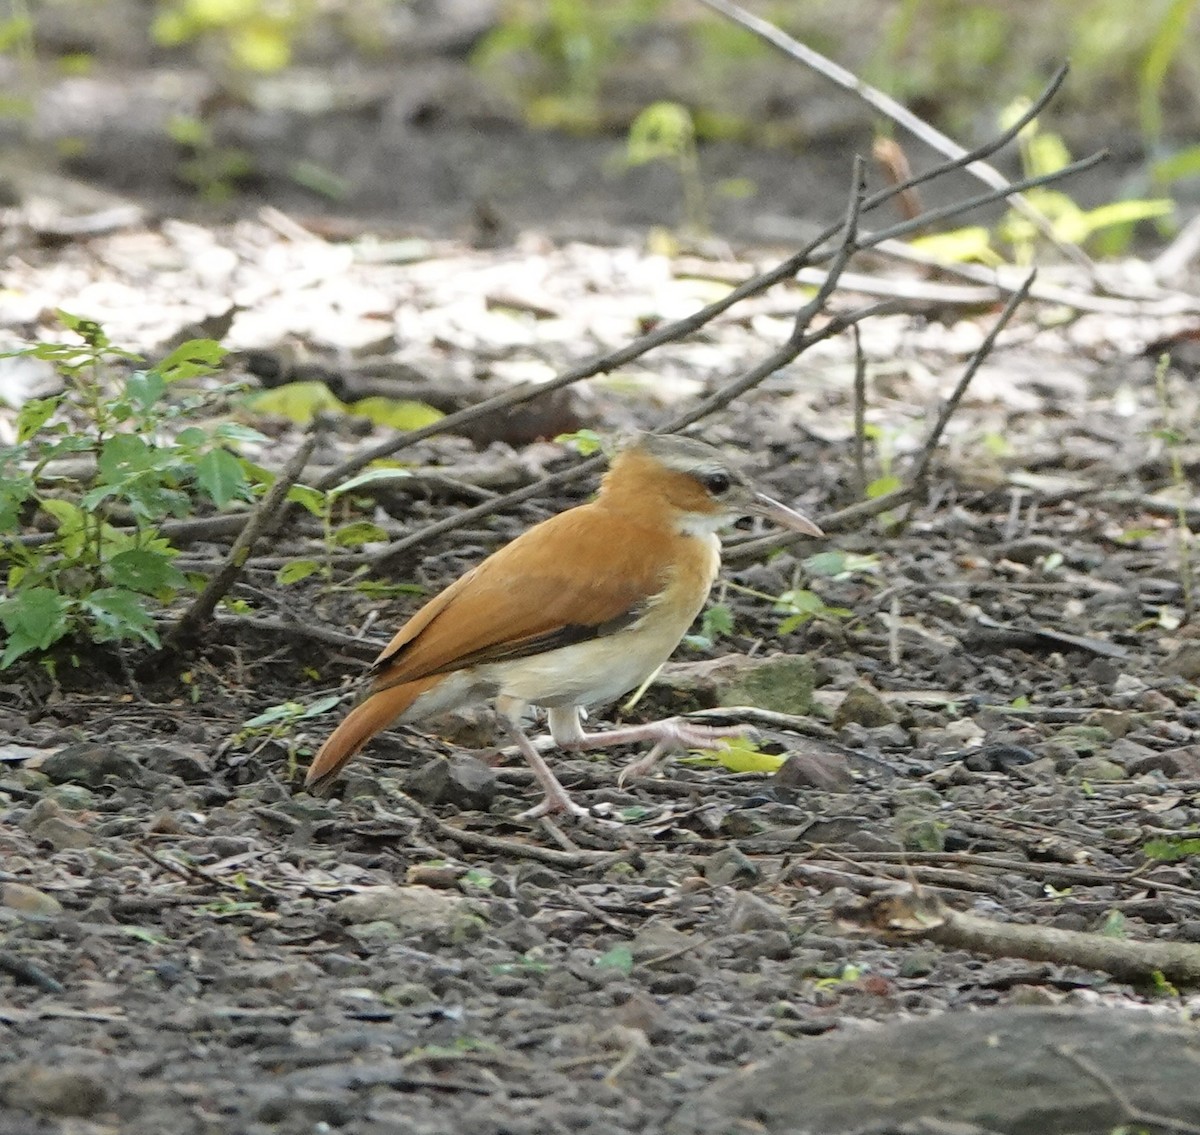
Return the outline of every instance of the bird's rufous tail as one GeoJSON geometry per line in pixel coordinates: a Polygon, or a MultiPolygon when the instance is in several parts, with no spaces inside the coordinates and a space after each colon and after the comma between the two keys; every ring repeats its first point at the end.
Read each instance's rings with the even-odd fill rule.
{"type": "Polygon", "coordinates": [[[334,780],[341,770],[374,736],[400,717],[429,686],[437,682],[434,678],[382,689],[370,694],[348,714],[321,746],[306,773],[305,784],[307,788],[322,788],[334,780]]]}

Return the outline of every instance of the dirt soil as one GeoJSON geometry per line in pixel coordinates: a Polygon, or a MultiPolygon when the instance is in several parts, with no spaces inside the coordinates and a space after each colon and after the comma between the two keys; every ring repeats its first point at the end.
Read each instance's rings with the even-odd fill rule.
{"type": "MultiPolygon", "coordinates": [[[[301,791],[304,764],[341,710],[297,716],[329,691],[350,691],[365,664],[415,605],[531,523],[588,496],[595,480],[571,482],[515,504],[505,499],[579,463],[560,431],[657,429],[783,343],[811,289],[789,282],[608,375],[413,445],[399,455],[412,472],[356,507],[403,546],[372,579],[361,574],[384,546],[333,551],[334,581],[278,582],[282,566],[328,556],[317,521],[300,516],[253,556],[199,649],[176,667],[151,668],[137,651],[6,671],[0,690],[0,1127],[1,1135],[281,1135],[285,1133],[524,1135],[728,1132],[1088,1133],[1128,1128],[1197,1132],[1193,988],[1161,976],[1123,981],[1050,952],[1035,961],[855,928],[846,904],[904,881],[988,919],[1133,942],[1200,944],[1200,713],[1189,527],[1200,519],[1195,279],[1164,303],[1133,263],[1109,269],[1117,299],[1065,268],[1042,272],[1061,291],[1026,304],[957,407],[919,499],[818,542],[757,552],[735,531],[710,615],[635,709],[598,707],[599,724],[695,710],[755,724],[770,770],[735,772],[682,759],[652,777],[617,780],[628,754],[554,759],[560,778],[594,814],[583,822],[517,821],[537,791],[520,762],[496,762],[487,715],[381,736],[326,799],[301,791]],[[249,721],[286,702],[296,711],[282,728],[249,721]],[[1165,349],[1172,364],[1156,384],[1153,360],[1165,349]]],[[[297,223],[286,195],[228,225],[144,215],[23,187],[7,217],[0,324],[14,342],[56,336],[55,307],[101,320],[113,341],[154,358],[189,336],[223,335],[233,376],[267,392],[293,380],[322,380],[345,402],[383,393],[457,411],[686,315],[796,248],[772,243],[842,211],[848,148],[839,142],[796,210],[786,161],[751,171],[766,195],[725,220],[739,246],[588,242],[545,235],[551,207],[622,232],[679,192],[668,171],[624,175],[636,191],[616,214],[590,195],[609,144],[556,142],[545,186],[530,157],[546,141],[480,142],[477,122],[416,147],[423,120],[399,108],[397,153],[430,159],[362,198],[353,224],[297,223]],[[506,185],[498,218],[475,207],[495,199],[483,176],[506,185]],[[381,237],[362,216],[400,217],[381,237]]],[[[846,336],[818,345],[694,430],[747,462],[771,493],[820,519],[910,471],[938,409],[997,316],[996,294],[939,290],[924,270],[875,254],[857,258],[833,312],[898,293],[903,309],[863,323],[867,436],[862,477],[854,463],[855,354],[846,336]]],[[[119,134],[133,149],[100,148],[109,189],[115,169],[174,168],[143,100],[132,100],[119,134]]],[[[304,478],[310,482],[395,431],[333,413],[304,478]]],[[[278,469],[304,434],[285,414],[245,406],[235,412],[270,438],[244,455],[278,469]]],[[[185,571],[212,574],[233,538],[230,527],[174,529],[185,571]]],[[[62,133],[87,133],[95,98],[120,107],[120,75],[63,97],[62,133]]],[[[323,165],[346,169],[368,137],[329,121],[308,139],[323,165]]],[[[54,374],[5,361],[0,393],[11,408],[54,387],[54,374]]],[[[747,173],[746,156],[730,149],[720,173],[747,173]]]]}
{"type": "MultiPolygon", "coordinates": [[[[1196,1003],[1187,987],[1122,982],[1056,959],[1032,962],[853,931],[834,908],[891,880],[913,880],[958,907],[998,919],[1149,941],[1200,942],[1193,836],[1200,821],[1200,653],[1185,617],[1180,517],[1191,517],[1196,393],[1184,343],[1160,392],[1145,347],[1182,320],[1094,313],[1043,325],[1034,302],[981,371],[952,421],[930,492],[912,506],[816,544],[748,558],[733,543],[717,594],[732,627],[691,639],[635,711],[601,708],[599,721],[637,720],[725,700],[757,707],[762,750],[788,759],[779,772],[734,772],[684,763],[620,785],[620,757],[556,759],[560,777],[595,816],[583,822],[517,822],[535,791],[520,764],[488,765],[486,717],[441,734],[394,730],[357,761],[330,800],[300,791],[302,766],[337,712],[272,733],[244,725],[266,709],[347,684],[420,596],[276,582],[283,562],[324,552],[312,524],[299,520],[253,559],[199,653],[173,673],[63,666],[54,685],[35,666],[12,672],[2,690],[0,800],[4,1063],[0,1075],[0,1130],[15,1135],[56,1132],[620,1132],[810,1128],[724,1089],[723,1078],[793,1054],[831,1079],[803,1081],[827,1103],[817,1130],[1007,1130],[1105,1131],[1131,1117],[1120,1079],[1123,1030],[1187,1021],[1196,1003]],[[1089,1107],[1026,1126],[983,1102],[905,1103],[881,1089],[864,1115],[861,1083],[946,1083],[945,1058],[893,1040],[860,1068],[853,1045],[877,1027],[1021,1005],[1104,1011],[1104,1027],[1085,1027],[1096,1062],[1063,1065],[1037,1100],[1082,1081],[1089,1107]],[[783,687],[728,684],[723,670],[779,655],[808,664],[783,687]],[[783,635],[775,597],[799,587],[821,597],[820,615],[783,635]],[[1154,839],[1180,850],[1177,862],[1147,857],[1154,839]],[[844,1059],[820,1061],[818,1045],[845,1043],[844,1059]],[[903,1075],[884,1076],[887,1051],[904,1060],[903,1075]]],[[[234,371],[267,386],[289,367],[459,405],[616,344],[719,293],[756,258],[710,260],[530,239],[490,252],[442,242],[381,257],[378,245],[329,243],[270,214],[218,230],[169,221],[48,248],[31,243],[7,265],[9,323],[33,336],[57,303],[102,319],[115,341],[150,351],[232,300],[234,371]]],[[[580,423],[603,431],[657,426],[782,341],[806,293],[791,283],[544,409],[422,442],[402,454],[414,472],[367,510],[394,537],[415,537],[388,577],[431,592],[534,520],[587,495],[587,482],[430,536],[427,526],[578,461],[569,447],[528,438],[580,423]]],[[[852,345],[839,339],[808,353],[699,429],[707,439],[745,455],[772,493],[820,517],[854,500],[852,345]]],[[[902,472],[996,312],[974,307],[876,317],[862,327],[867,368],[868,476],[902,472]]],[[[364,420],[339,416],[319,446],[309,480],[364,445],[364,420]]],[[[250,457],[278,465],[301,435],[286,419],[242,411],[273,439],[250,457]]],[[[184,567],[211,573],[225,552],[220,538],[180,534],[184,567]]],[[[920,289],[911,271],[868,260],[875,275],[920,289]]],[[[1188,1093],[1156,1096],[1184,1124],[1188,1093]]],[[[361,555],[336,553],[339,581],[361,555]]]]}

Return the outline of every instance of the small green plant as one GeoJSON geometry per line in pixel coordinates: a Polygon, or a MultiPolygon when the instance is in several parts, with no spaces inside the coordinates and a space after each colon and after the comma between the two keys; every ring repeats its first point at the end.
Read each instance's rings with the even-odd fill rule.
{"type": "Polygon", "coordinates": [[[1143,854],[1149,859],[1167,862],[1174,862],[1200,854],[1200,837],[1170,837],[1149,840],[1142,847],[1143,854]]]}
{"type": "Polygon", "coordinates": [[[599,956],[593,959],[593,965],[598,968],[610,968],[616,970],[624,976],[628,976],[632,972],[634,965],[634,960],[632,952],[629,946],[624,944],[618,944],[599,956]]]}
{"type": "Polygon", "coordinates": [[[240,748],[253,739],[258,742],[253,751],[257,752],[271,741],[281,741],[288,747],[287,774],[289,780],[295,776],[298,766],[298,754],[295,742],[295,734],[301,722],[324,714],[342,701],[342,695],[334,693],[320,697],[307,704],[289,701],[272,706],[261,713],[245,721],[229,742],[232,747],[240,748]]]}
{"type": "MultiPolygon", "coordinates": [[[[1118,255],[1128,247],[1138,222],[1165,218],[1174,212],[1174,203],[1167,199],[1126,199],[1085,210],[1063,191],[1042,186],[1024,191],[1026,200],[1047,219],[1057,240],[1078,246],[1088,242],[1099,255],[1118,255]]],[[[974,260],[994,265],[1010,260],[1021,265],[1033,264],[1045,237],[1027,215],[1010,209],[993,231],[976,225],[913,240],[913,247],[935,258],[961,261],[974,260]]],[[[1071,156],[1060,135],[1044,130],[1035,119],[1022,130],[1018,138],[1024,174],[1038,176],[1056,172],[1071,163],[1071,156]]],[[[1028,103],[1019,99],[1003,111],[1002,124],[1007,126],[1027,110],[1028,103]]]]}
{"type": "Polygon", "coordinates": [[[26,0],[15,0],[10,6],[10,15],[0,20],[0,56],[11,56],[15,65],[16,74],[7,78],[5,91],[0,94],[0,119],[10,119],[20,123],[22,128],[27,132],[32,128],[35,110],[34,97],[37,86],[37,67],[34,38],[34,26],[26,0]]]}
{"type": "MultiPolygon", "coordinates": [[[[1137,222],[1170,216],[1174,209],[1173,201],[1165,199],[1131,199],[1112,202],[1086,211],[1064,192],[1046,187],[1038,187],[1026,191],[1026,197],[1051,223],[1055,235],[1065,242],[1081,245],[1089,241],[1100,255],[1116,255],[1127,249],[1137,222]]],[[[1070,164],[1071,156],[1060,136],[1045,130],[1035,120],[1022,130],[1018,139],[1024,171],[1028,177],[1052,173],[1070,164]]],[[[1041,237],[1028,217],[1010,210],[1000,227],[999,236],[1009,245],[1013,259],[1021,265],[1033,264],[1041,237]]],[[[1028,103],[1019,101],[1008,108],[1002,117],[1004,126],[1026,111],[1028,103]]]]}
{"type": "Polygon", "coordinates": [[[410,477],[412,472],[402,468],[376,468],[367,470],[326,491],[298,484],[289,489],[288,498],[322,520],[324,532],[325,562],[308,559],[292,560],[277,572],[277,581],[284,585],[296,583],[320,572],[328,582],[333,578],[333,556],[336,549],[356,547],[388,539],[386,531],[371,521],[350,519],[341,524],[335,524],[335,513],[341,500],[355,490],[377,482],[410,477]]]}
{"type": "Polygon", "coordinates": [[[530,124],[544,127],[593,128],[597,125],[599,89],[608,67],[622,54],[624,38],[649,21],[662,5],[662,0],[607,0],[603,3],[580,3],[576,0],[510,0],[505,16],[474,50],[471,64],[518,100],[530,124]]]}
{"type": "Polygon", "coordinates": [[[254,162],[250,153],[242,148],[218,144],[210,124],[193,115],[176,115],[169,120],[166,127],[169,137],[180,146],[186,155],[178,166],[178,176],[204,200],[216,204],[229,200],[234,194],[238,184],[254,172],[254,162]]]}
{"type": "Polygon", "coordinates": [[[631,168],[656,161],[666,162],[674,168],[679,177],[682,191],[685,229],[698,234],[709,232],[709,206],[700,170],[696,141],[696,128],[691,112],[679,103],[660,100],[642,110],[630,126],[624,162],[631,168]]]}
{"type": "Polygon", "coordinates": [[[732,609],[725,602],[717,602],[706,608],[701,617],[701,623],[699,633],[685,635],[684,642],[687,646],[700,650],[710,650],[718,639],[732,634],[734,625],[732,609]]]}
{"type": "Polygon", "coordinates": [[[1103,923],[1098,932],[1101,936],[1117,939],[1124,939],[1128,936],[1127,925],[1127,920],[1124,914],[1118,910],[1112,908],[1106,915],[1103,923]]]}
{"type": "Polygon", "coordinates": [[[0,548],[0,565],[6,572],[0,619],[7,636],[0,668],[73,636],[98,643],[140,640],[155,646],[160,644],[152,612],[188,584],[173,562],[178,552],[158,532],[164,518],[184,516],[198,498],[220,507],[254,492],[247,466],[229,447],[261,436],[237,423],[223,422],[210,430],[188,422],[236,388],[181,394],[171,388],[177,383],[216,372],[225,350],[212,340],[190,340],[149,370],[128,368],[138,357],[113,345],[98,323],[62,312],[58,315],[74,341],[36,344],[10,354],[50,361],[63,381],[61,393],[25,402],[16,416],[16,443],[0,447],[0,531],[13,534],[0,548]],[[30,526],[45,529],[24,538],[15,534],[30,526]]]}
{"type": "Polygon", "coordinates": [[[290,63],[295,39],[317,11],[315,0],[160,0],[158,13],[152,24],[152,34],[158,43],[167,47],[198,43],[217,55],[217,63],[230,72],[272,73],[280,71],[290,63]]]}
{"type": "MultiPolygon", "coordinates": [[[[846,608],[827,605],[818,593],[806,588],[792,588],[773,598],[775,612],[788,616],[779,625],[778,634],[785,635],[814,620],[837,621],[853,617],[853,612],[846,608]]],[[[878,556],[848,553],[833,549],[807,558],[802,565],[807,575],[840,581],[862,574],[873,575],[879,572],[878,556]]]]}
{"type": "Polygon", "coordinates": [[[560,434],[554,438],[555,443],[568,446],[574,449],[583,457],[588,457],[604,450],[606,440],[594,430],[584,428],[573,432],[560,434]]]}

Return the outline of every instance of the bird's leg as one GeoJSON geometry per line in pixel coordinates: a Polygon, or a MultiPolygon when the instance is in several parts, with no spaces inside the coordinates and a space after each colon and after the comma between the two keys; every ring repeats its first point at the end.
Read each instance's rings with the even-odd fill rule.
{"type": "Polygon", "coordinates": [[[626,767],[619,778],[622,782],[631,775],[638,776],[647,774],[670,752],[677,749],[727,747],[730,739],[745,736],[754,731],[747,727],[717,727],[697,725],[678,717],[590,734],[583,731],[579,707],[559,707],[548,710],[550,730],[557,745],[568,752],[649,741],[655,742],[649,752],[626,767]]]}
{"type": "Polygon", "coordinates": [[[530,766],[538,783],[544,792],[544,800],[539,804],[517,815],[516,819],[533,819],[552,814],[563,813],[578,817],[588,815],[587,810],[574,802],[520,726],[506,714],[501,713],[500,719],[511,740],[530,766]]]}

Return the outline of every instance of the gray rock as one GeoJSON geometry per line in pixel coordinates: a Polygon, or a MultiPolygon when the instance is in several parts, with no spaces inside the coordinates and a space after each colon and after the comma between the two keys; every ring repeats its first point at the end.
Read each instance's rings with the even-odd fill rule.
{"type": "Polygon", "coordinates": [[[1160,771],[1169,778],[1193,779],[1200,778],[1200,745],[1191,745],[1158,752],[1147,749],[1142,753],[1124,763],[1128,775],[1135,776],[1154,771],[1160,771]]]}
{"type": "Polygon", "coordinates": [[[842,754],[826,751],[808,751],[791,754],[773,776],[773,783],[780,787],[791,788],[811,787],[827,792],[842,793],[852,791],[855,782],[846,758],[842,754]]]}
{"type": "Polygon", "coordinates": [[[894,724],[898,721],[897,713],[880,695],[877,691],[864,683],[860,682],[852,686],[846,693],[834,714],[834,727],[840,729],[849,724],[856,724],[866,728],[877,728],[894,724]]]}
{"type": "Polygon", "coordinates": [[[1200,643],[1192,642],[1187,642],[1175,650],[1161,665],[1162,673],[1181,677],[1190,682],[1200,677],[1200,643]]]}
{"type": "Polygon", "coordinates": [[[33,887],[13,882],[0,884],[0,904],[11,909],[20,911],[24,913],[47,917],[53,917],[62,913],[62,906],[54,897],[33,887]]]}
{"type": "Polygon", "coordinates": [[[89,1071],[35,1064],[14,1065],[0,1077],[0,1100],[9,1107],[29,1112],[67,1117],[89,1117],[104,1109],[109,1095],[103,1078],[89,1071]]]}
{"type": "Polygon", "coordinates": [[[735,933],[762,931],[786,931],[787,925],[782,910],[773,903],[750,892],[743,892],[736,896],[729,914],[729,929],[735,933]]]}
{"type": "Polygon", "coordinates": [[[435,758],[427,762],[409,776],[406,782],[406,790],[425,804],[450,804],[462,810],[488,811],[495,797],[498,785],[494,770],[475,757],[462,754],[446,758],[435,758]]]}
{"type": "Polygon", "coordinates": [[[110,778],[121,780],[137,780],[140,770],[138,764],[128,755],[116,747],[96,742],[82,742],[68,745],[49,757],[42,764],[40,770],[54,784],[68,782],[93,787],[101,786],[110,778]]]}
{"type": "Polygon", "coordinates": [[[1139,1109],[1168,1116],[1180,1124],[1200,1124],[1200,1096],[1195,1089],[1196,1066],[1200,1063],[1200,1035],[1193,1029],[1164,1023],[1141,1012],[1126,1012],[1110,1007],[1102,1011],[1038,1008],[1007,1008],[945,1014],[793,1041],[771,1058],[720,1079],[702,1092],[666,1127],[667,1135],[700,1135],[750,1129],[769,1135],[883,1130],[931,1117],[1019,1135],[1056,1135],[1108,1131],[1130,1121],[1118,1098],[1065,1053],[1075,1052],[1106,1077],[1139,1109]],[[864,1090],[864,1070],[869,1070],[869,1090],[864,1090]]]}
{"type": "Polygon", "coordinates": [[[452,930],[465,920],[479,917],[481,912],[477,904],[463,896],[423,886],[376,886],[341,900],[332,907],[337,916],[354,925],[382,922],[391,924],[406,931],[452,930]]]}
{"type": "Polygon", "coordinates": [[[758,880],[760,873],[758,866],[735,846],[731,846],[715,853],[706,859],[703,866],[704,876],[709,883],[715,886],[738,883],[743,885],[758,880]]]}
{"type": "Polygon", "coordinates": [[[793,655],[775,655],[755,662],[724,688],[718,690],[718,705],[746,705],[776,712],[803,715],[813,712],[814,667],[808,657],[793,655]]]}
{"type": "Polygon", "coordinates": [[[1072,779],[1099,781],[1118,781],[1126,778],[1126,770],[1115,762],[1100,756],[1083,757],[1068,770],[1072,779]]]}
{"type": "Polygon", "coordinates": [[[81,825],[62,816],[50,816],[29,830],[29,834],[36,839],[48,842],[57,850],[80,849],[90,846],[93,841],[91,833],[81,825]]]}

